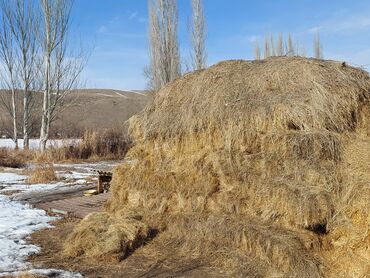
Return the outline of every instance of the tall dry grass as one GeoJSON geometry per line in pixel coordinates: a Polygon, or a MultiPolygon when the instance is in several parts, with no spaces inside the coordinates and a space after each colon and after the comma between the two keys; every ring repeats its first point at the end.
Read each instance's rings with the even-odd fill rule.
{"type": "Polygon", "coordinates": [[[0,148],[0,167],[21,168],[25,167],[28,160],[32,159],[33,155],[30,152],[26,151],[16,150],[12,150],[8,148],[0,148]]]}
{"type": "Polygon", "coordinates": [[[82,140],[75,143],[58,147],[54,147],[47,149],[44,153],[36,152],[36,161],[64,161],[87,160],[93,161],[102,160],[119,160],[124,158],[126,153],[130,147],[130,140],[124,133],[124,132],[111,129],[96,131],[86,131],[83,136],[82,140]]]}
{"type": "Polygon", "coordinates": [[[36,165],[36,167],[29,172],[29,176],[27,180],[28,184],[48,183],[53,182],[58,180],[54,167],[52,163],[44,163],[36,165]]]}

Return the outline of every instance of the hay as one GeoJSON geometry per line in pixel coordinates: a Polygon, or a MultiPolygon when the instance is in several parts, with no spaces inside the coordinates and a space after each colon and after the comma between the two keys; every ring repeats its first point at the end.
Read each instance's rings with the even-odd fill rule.
{"type": "Polygon", "coordinates": [[[54,167],[52,163],[45,163],[43,164],[37,164],[35,168],[29,171],[29,176],[27,179],[27,183],[31,184],[46,183],[50,183],[58,180],[54,167]]]}
{"type": "MultiPolygon", "coordinates": [[[[119,214],[125,211],[135,211],[143,216],[140,222],[162,235],[155,240],[163,243],[158,253],[166,253],[165,249],[182,250],[185,257],[197,258],[210,265],[220,267],[232,276],[249,277],[346,277],[353,267],[357,278],[369,274],[369,218],[368,214],[370,189],[370,112],[369,102],[370,80],[368,73],[336,62],[301,58],[276,57],[261,61],[226,61],[201,71],[185,75],[162,89],[151,104],[140,114],[130,120],[130,133],[136,145],[126,154],[131,163],[116,167],[112,184],[113,196],[104,214],[109,215],[110,227],[128,221],[119,214]],[[358,260],[351,258],[349,251],[362,259],[358,260]]],[[[109,241],[103,219],[97,219],[87,224],[103,230],[103,241],[109,241]]],[[[98,244],[81,250],[95,249],[94,255],[105,253],[104,248],[98,244]]],[[[74,232],[80,235],[90,228],[86,225],[74,232]]],[[[77,241],[71,240],[67,247],[75,245],[77,241]]]]}
{"type": "Polygon", "coordinates": [[[68,239],[66,243],[66,248],[64,248],[64,255],[68,257],[74,257],[84,255],[88,257],[99,257],[111,260],[122,260],[132,251],[144,243],[149,235],[149,230],[147,226],[140,221],[142,217],[130,214],[126,213],[112,216],[106,213],[94,213],[88,216],[80,223],[73,233],[68,239]],[[100,225],[96,227],[95,223],[99,223],[100,225]]]}

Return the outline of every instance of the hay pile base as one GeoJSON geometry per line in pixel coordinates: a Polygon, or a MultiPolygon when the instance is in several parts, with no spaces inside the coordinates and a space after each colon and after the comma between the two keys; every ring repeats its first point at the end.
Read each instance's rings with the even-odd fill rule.
{"type": "Polygon", "coordinates": [[[367,72],[337,62],[300,58],[277,57],[259,61],[226,61],[204,70],[188,74],[165,87],[159,92],[151,105],[130,121],[130,133],[136,145],[128,152],[128,162],[115,170],[112,186],[112,197],[105,212],[89,217],[74,231],[66,245],[68,255],[100,256],[109,254],[121,259],[151,236],[149,231],[158,231],[160,236],[154,239],[159,246],[158,255],[172,249],[186,257],[196,258],[208,264],[222,269],[232,276],[253,277],[363,277],[370,273],[370,139],[370,79],[367,72]],[[127,217],[126,211],[133,211],[141,217],[127,217]]]}

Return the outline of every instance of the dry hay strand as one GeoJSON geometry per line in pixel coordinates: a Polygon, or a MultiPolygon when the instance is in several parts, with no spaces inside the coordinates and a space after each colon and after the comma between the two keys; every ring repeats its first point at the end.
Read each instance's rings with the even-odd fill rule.
{"type": "Polygon", "coordinates": [[[87,257],[99,257],[107,260],[118,261],[123,259],[131,253],[135,249],[142,245],[148,237],[150,232],[147,226],[140,221],[141,217],[137,215],[131,214],[127,213],[113,216],[106,213],[94,213],[89,215],[79,223],[77,227],[69,237],[66,242],[66,248],[64,248],[64,255],[67,257],[74,257],[83,255],[87,257]],[[104,225],[95,226],[94,222],[103,224],[104,225]],[[120,222],[115,221],[120,218],[120,222]]]}
{"type": "MultiPolygon", "coordinates": [[[[130,133],[135,143],[126,156],[130,162],[115,168],[111,189],[113,194],[103,218],[109,217],[110,225],[115,226],[127,220],[121,215],[127,210],[136,212],[143,216],[140,222],[151,230],[159,230],[158,244],[174,250],[183,250],[184,257],[196,258],[226,271],[231,276],[250,277],[346,277],[353,267],[356,278],[369,274],[369,219],[367,212],[369,208],[370,138],[370,79],[368,73],[338,62],[300,58],[277,57],[261,61],[226,61],[204,70],[188,74],[163,88],[144,111],[130,120],[130,133]],[[355,254],[363,259],[357,260],[342,254],[355,254]]],[[[102,218],[90,222],[90,227],[107,228],[102,218]]],[[[105,253],[101,243],[95,243],[94,255],[105,253]]],[[[110,241],[104,230],[102,240],[110,241]]],[[[66,247],[77,244],[72,239],[66,247]]],[[[89,231],[87,226],[80,233],[89,231]]]]}
{"type": "Polygon", "coordinates": [[[27,180],[27,183],[31,184],[48,183],[53,182],[58,180],[54,167],[52,163],[45,163],[41,164],[38,164],[34,169],[30,171],[29,175],[30,175],[27,180]]]}

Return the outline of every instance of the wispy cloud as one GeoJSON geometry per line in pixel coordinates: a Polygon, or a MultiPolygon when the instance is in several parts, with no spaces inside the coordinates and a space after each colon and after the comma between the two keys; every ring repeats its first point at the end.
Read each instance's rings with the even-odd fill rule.
{"type": "Polygon", "coordinates": [[[318,31],[328,33],[351,32],[370,30],[370,14],[351,14],[347,12],[341,11],[340,13],[334,12],[333,16],[327,20],[323,21],[322,23],[308,29],[307,32],[310,33],[314,33],[318,31]]]}
{"type": "Polygon", "coordinates": [[[247,36],[247,41],[250,43],[254,43],[260,40],[261,40],[262,36],[260,35],[249,35],[251,36],[247,36]]]}
{"type": "Polygon", "coordinates": [[[103,34],[107,32],[108,32],[108,28],[104,25],[103,25],[99,27],[97,31],[99,33],[103,34]]]}
{"type": "Polygon", "coordinates": [[[138,12],[134,11],[136,12],[132,12],[129,16],[129,20],[133,20],[134,19],[138,16],[138,12]]]}

